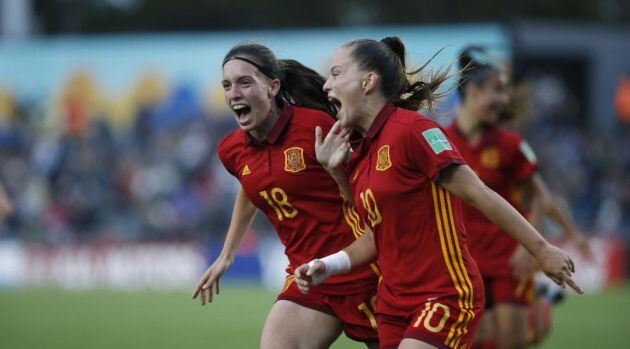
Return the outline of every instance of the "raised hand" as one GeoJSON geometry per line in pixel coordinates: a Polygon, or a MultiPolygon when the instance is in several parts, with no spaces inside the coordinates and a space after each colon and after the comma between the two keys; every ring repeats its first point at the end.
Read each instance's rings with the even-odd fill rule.
{"type": "Polygon", "coordinates": [[[315,150],[317,159],[325,170],[329,172],[332,172],[338,169],[342,166],[345,159],[350,148],[349,142],[350,130],[342,128],[339,121],[337,121],[322,141],[322,131],[321,127],[317,126],[315,136],[315,150]]]}

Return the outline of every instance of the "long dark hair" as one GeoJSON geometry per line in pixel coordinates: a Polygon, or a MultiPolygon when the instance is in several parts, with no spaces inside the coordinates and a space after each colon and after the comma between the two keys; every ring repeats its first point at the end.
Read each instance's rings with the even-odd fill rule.
{"type": "Polygon", "coordinates": [[[381,89],[383,94],[398,107],[411,110],[418,110],[425,106],[433,113],[433,103],[445,94],[437,92],[438,88],[449,78],[447,68],[431,75],[426,80],[426,74],[422,74],[435,55],[419,69],[407,72],[405,58],[405,47],[401,39],[395,36],[385,38],[379,41],[368,39],[362,39],[349,42],[344,45],[352,50],[351,55],[358,64],[360,69],[376,71],[381,77],[381,89]]]}
{"type": "Polygon", "coordinates": [[[500,69],[491,63],[475,58],[475,55],[481,55],[486,54],[486,49],[482,46],[468,46],[461,51],[459,55],[459,67],[460,75],[457,89],[465,99],[465,89],[468,84],[472,83],[478,86],[482,85],[492,76],[496,74],[500,74],[500,69]]]}
{"type": "Polygon", "coordinates": [[[273,52],[268,48],[260,44],[249,42],[245,42],[235,46],[224,56],[223,66],[229,61],[235,59],[240,59],[246,61],[255,66],[265,75],[272,79],[277,79],[281,81],[280,91],[276,97],[276,103],[280,108],[284,103],[319,110],[326,112],[332,116],[336,115],[336,107],[328,100],[327,95],[323,90],[325,79],[315,71],[303,65],[299,62],[295,60],[287,59],[278,60],[273,52]]]}

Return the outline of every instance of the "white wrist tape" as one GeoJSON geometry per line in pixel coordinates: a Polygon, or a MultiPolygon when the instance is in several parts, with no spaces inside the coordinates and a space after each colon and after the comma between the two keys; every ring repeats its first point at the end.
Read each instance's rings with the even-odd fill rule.
{"type": "Polygon", "coordinates": [[[315,259],[308,263],[311,268],[316,261],[320,261],[324,263],[325,269],[323,273],[319,273],[312,275],[312,284],[315,285],[321,284],[324,280],[333,275],[345,273],[351,270],[351,266],[350,259],[347,253],[343,251],[340,251],[336,253],[328,256],[321,259],[315,259]]]}

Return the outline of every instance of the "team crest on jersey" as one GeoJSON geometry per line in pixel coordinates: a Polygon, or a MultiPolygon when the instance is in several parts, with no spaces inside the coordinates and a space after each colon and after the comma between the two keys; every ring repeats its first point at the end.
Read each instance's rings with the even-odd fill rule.
{"type": "Polygon", "coordinates": [[[388,145],[384,145],[378,150],[378,154],[376,168],[377,171],[385,171],[391,167],[392,165],[390,157],[390,151],[389,153],[390,146],[388,145]]]}
{"type": "Polygon", "coordinates": [[[285,171],[292,172],[298,172],[306,169],[306,166],[303,153],[304,152],[303,148],[297,147],[292,147],[284,150],[285,160],[285,171]]]}
{"type": "Polygon", "coordinates": [[[490,147],[485,149],[481,152],[480,159],[481,165],[486,168],[491,169],[497,169],[500,165],[500,151],[498,147],[490,147]]]}

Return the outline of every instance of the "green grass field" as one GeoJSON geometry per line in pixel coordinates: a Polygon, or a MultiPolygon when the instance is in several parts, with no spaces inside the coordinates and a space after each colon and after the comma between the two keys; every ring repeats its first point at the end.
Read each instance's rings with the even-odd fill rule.
{"type": "MultiPolygon", "coordinates": [[[[166,293],[144,292],[133,293],[115,292],[90,292],[80,293],[53,291],[0,292],[0,348],[7,349],[30,348],[108,348],[158,349],[163,348],[257,348],[259,335],[265,317],[274,300],[274,295],[255,287],[244,288],[231,286],[224,289],[214,303],[202,307],[185,293],[166,293]]],[[[540,348],[630,348],[630,286],[598,295],[572,296],[554,310],[555,321],[552,337],[540,348]]],[[[339,349],[364,347],[343,337],[332,348],[339,349]]]]}

